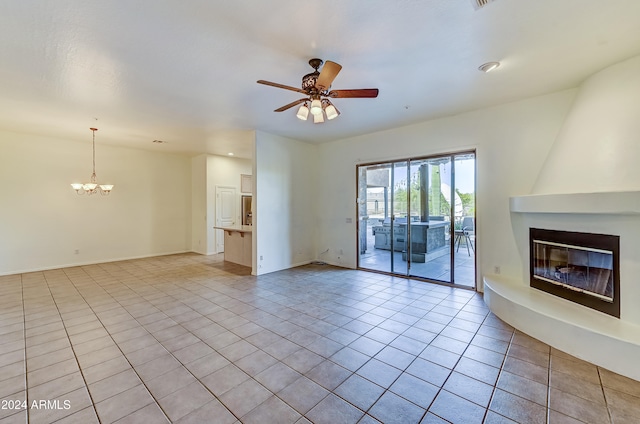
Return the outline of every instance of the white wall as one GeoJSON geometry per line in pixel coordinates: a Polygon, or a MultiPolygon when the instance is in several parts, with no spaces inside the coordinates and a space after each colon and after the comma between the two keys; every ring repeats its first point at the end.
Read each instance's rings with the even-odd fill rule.
{"type": "Polygon", "coordinates": [[[254,173],[255,190],[254,199],[254,257],[254,274],[262,274],[288,268],[310,262],[315,257],[314,244],[316,221],[315,211],[317,187],[322,181],[316,183],[317,169],[317,146],[257,131],[256,138],[254,173]]]}
{"type": "Polygon", "coordinates": [[[82,264],[190,251],[191,217],[191,178],[190,161],[188,157],[96,144],[96,167],[98,182],[116,184],[110,196],[78,196],[70,186],[71,182],[85,182],[91,177],[91,141],[78,142],[0,131],[0,275],[82,264]]]}
{"type": "Polygon", "coordinates": [[[206,159],[206,174],[207,184],[206,188],[207,204],[206,208],[207,248],[207,254],[218,253],[216,248],[217,236],[223,237],[223,232],[214,230],[213,227],[216,222],[216,186],[236,187],[236,209],[237,225],[241,224],[241,191],[241,174],[252,174],[252,161],[248,159],[241,159],[237,158],[213,155],[208,155],[206,159]]]}
{"type": "Polygon", "coordinates": [[[197,253],[204,254],[208,254],[207,217],[207,154],[202,154],[191,159],[191,170],[192,174],[191,185],[191,195],[192,199],[191,210],[191,240],[192,238],[191,250],[197,253]]]}
{"type": "Polygon", "coordinates": [[[533,192],[537,194],[560,193],[573,193],[638,190],[640,186],[640,167],[638,161],[640,154],[640,55],[628,60],[609,67],[588,78],[581,86],[574,105],[542,170],[535,185],[533,192]]]}
{"type": "Polygon", "coordinates": [[[355,268],[357,259],[356,232],[356,164],[475,149],[477,154],[477,253],[478,275],[492,271],[494,266],[500,266],[503,274],[519,276],[523,265],[515,242],[510,220],[509,196],[530,192],[540,169],[573,101],[576,91],[569,90],[418,124],[319,145],[318,150],[318,195],[316,252],[320,260],[355,268]],[[341,248],[345,252],[340,260],[336,259],[341,248]],[[346,223],[346,218],[351,218],[353,223],[346,223]],[[322,254],[327,248],[329,253],[322,254]]]}

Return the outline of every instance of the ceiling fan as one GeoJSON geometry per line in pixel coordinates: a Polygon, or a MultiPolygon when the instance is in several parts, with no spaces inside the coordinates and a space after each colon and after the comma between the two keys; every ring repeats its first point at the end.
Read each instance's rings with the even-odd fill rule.
{"type": "Polygon", "coordinates": [[[302,120],[306,120],[310,112],[314,118],[314,123],[320,123],[324,122],[324,114],[330,120],[336,118],[340,113],[331,102],[330,99],[337,98],[374,98],[378,96],[379,89],[360,89],[330,90],[333,81],[343,67],[335,62],[329,61],[323,62],[321,59],[315,58],[308,61],[310,65],[315,71],[302,77],[302,88],[297,88],[268,81],[258,79],[257,83],[293,91],[304,94],[306,96],[274,110],[276,112],[281,112],[289,109],[299,104],[302,104],[297,113],[297,117],[302,120]],[[317,70],[322,66],[321,72],[317,70]]]}

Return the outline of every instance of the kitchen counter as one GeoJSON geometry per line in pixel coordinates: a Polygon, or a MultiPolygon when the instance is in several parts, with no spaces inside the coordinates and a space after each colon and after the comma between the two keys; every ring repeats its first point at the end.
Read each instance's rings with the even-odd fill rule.
{"type": "Polygon", "coordinates": [[[224,260],[235,263],[252,268],[252,231],[253,227],[248,225],[233,225],[231,226],[215,226],[212,228],[223,230],[224,232],[224,260]]]}
{"type": "Polygon", "coordinates": [[[223,230],[226,232],[233,232],[248,233],[252,233],[253,226],[249,225],[234,225],[230,226],[215,226],[212,228],[223,230]]]}

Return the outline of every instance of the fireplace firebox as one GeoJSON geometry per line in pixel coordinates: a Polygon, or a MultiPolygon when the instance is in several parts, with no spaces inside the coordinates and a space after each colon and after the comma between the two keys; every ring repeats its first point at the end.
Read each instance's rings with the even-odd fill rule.
{"type": "Polygon", "coordinates": [[[619,236],[530,228],[530,286],[594,309],[609,315],[620,318],[619,252],[619,236]]]}

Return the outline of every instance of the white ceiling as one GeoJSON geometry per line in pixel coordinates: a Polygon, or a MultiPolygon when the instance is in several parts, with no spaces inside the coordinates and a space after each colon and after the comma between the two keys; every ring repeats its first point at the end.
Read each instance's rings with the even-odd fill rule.
{"type": "Polygon", "coordinates": [[[230,151],[241,157],[250,157],[251,130],[259,130],[313,143],[377,131],[577,86],[587,76],[613,63],[640,54],[640,0],[497,0],[476,11],[471,0],[271,0],[267,1],[245,0],[12,0],[0,4],[0,128],[90,142],[90,126],[98,126],[97,142],[173,152],[225,154],[230,151]],[[298,93],[257,84],[258,78],[298,87],[302,76],[312,71],[307,62],[313,56],[344,65],[332,88],[380,88],[378,99],[336,99],[334,103],[342,113],[337,119],[320,125],[295,119],[296,108],[277,114],[273,110],[300,97],[298,93]],[[481,63],[496,60],[503,66],[487,75],[476,70],[481,63]],[[165,140],[166,144],[152,144],[153,139],[165,140]]]}

